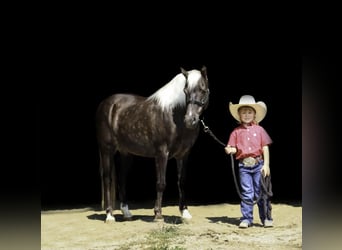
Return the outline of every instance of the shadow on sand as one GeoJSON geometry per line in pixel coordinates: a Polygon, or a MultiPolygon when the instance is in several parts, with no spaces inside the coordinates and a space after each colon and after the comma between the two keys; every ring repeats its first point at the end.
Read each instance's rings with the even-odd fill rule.
{"type": "MultiPolygon", "coordinates": [[[[119,222],[136,221],[140,220],[146,222],[150,223],[153,222],[160,222],[154,220],[154,216],[144,215],[133,215],[133,216],[130,220],[124,219],[123,215],[119,214],[115,214],[114,216],[115,218],[115,222],[119,222]]],[[[173,216],[163,215],[164,219],[163,222],[169,224],[179,224],[183,223],[180,216],[173,216]]],[[[98,214],[100,213],[97,213],[87,216],[88,219],[93,220],[97,220],[105,222],[106,216],[106,214],[104,213],[98,214]]]]}

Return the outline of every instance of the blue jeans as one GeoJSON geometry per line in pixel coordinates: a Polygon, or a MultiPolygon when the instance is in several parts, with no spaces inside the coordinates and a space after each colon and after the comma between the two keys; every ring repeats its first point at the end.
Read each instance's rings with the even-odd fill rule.
{"type": "MultiPolygon", "coordinates": [[[[263,165],[263,161],[262,160],[252,167],[246,167],[241,163],[239,163],[239,172],[240,178],[241,192],[243,199],[250,203],[251,203],[261,195],[262,187],[260,183],[261,175],[261,169],[263,165]]],[[[253,222],[253,206],[242,201],[240,206],[242,215],[241,221],[246,221],[251,225],[253,222]]],[[[259,217],[263,224],[265,219],[269,219],[272,220],[272,218],[266,218],[267,214],[264,208],[264,204],[266,201],[266,210],[270,209],[270,204],[269,200],[265,200],[261,198],[257,204],[258,205],[259,217]]]]}

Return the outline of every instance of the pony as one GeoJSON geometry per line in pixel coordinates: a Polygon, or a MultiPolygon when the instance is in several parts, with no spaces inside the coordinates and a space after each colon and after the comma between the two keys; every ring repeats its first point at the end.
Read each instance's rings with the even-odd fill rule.
{"type": "Polygon", "coordinates": [[[121,211],[125,220],[132,220],[132,215],[128,207],[126,195],[126,187],[127,171],[132,163],[132,156],[154,158],[156,171],[156,198],[154,208],[154,221],[163,220],[162,209],[163,192],[166,186],[166,177],[167,163],[172,158],[176,160],[178,177],[177,181],[179,196],[179,210],[184,221],[192,218],[187,206],[184,191],[186,166],[190,151],[198,136],[200,116],[209,105],[209,86],[206,67],[202,66],[200,70],[194,69],[188,71],[181,67],[181,72],[174,76],[170,81],[148,97],[139,96],[134,94],[120,93],[112,95],[101,101],[96,111],[96,134],[98,145],[102,195],[101,200],[101,208],[107,212],[105,222],[116,221],[113,212],[115,208],[116,196],[118,191],[121,211]],[[117,152],[120,158],[120,164],[116,164],[114,157],[117,152]]]}

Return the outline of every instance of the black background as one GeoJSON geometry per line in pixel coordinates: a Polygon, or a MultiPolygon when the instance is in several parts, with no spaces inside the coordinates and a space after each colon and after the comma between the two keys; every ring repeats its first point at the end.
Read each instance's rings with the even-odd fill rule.
{"type": "MultiPolygon", "coordinates": [[[[124,29],[114,25],[107,30],[100,26],[100,20],[94,24],[74,22],[57,27],[61,29],[51,34],[45,56],[46,60],[45,83],[40,88],[37,106],[37,123],[38,153],[41,177],[41,207],[87,204],[100,204],[101,195],[97,145],[95,131],[95,111],[100,101],[112,94],[122,92],[139,94],[145,96],[150,95],[169,81],[180,72],[180,66],[188,70],[207,66],[210,87],[210,104],[203,116],[205,122],[217,137],[225,143],[231,131],[237,124],[227,110],[229,102],[238,103],[240,96],[246,94],[252,94],[257,101],[263,101],[267,104],[268,114],[261,124],[269,133],[274,142],[270,148],[274,201],[297,201],[302,199],[301,135],[301,56],[299,50],[292,46],[278,47],[268,43],[250,43],[231,37],[211,36],[203,30],[175,29],[151,30],[141,24],[133,27],[126,25],[124,29]]],[[[230,159],[224,152],[223,147],[206,134],[202,130],[190,156],[186,189],[188,201],[196,203],[239,201],[232,174],[230,159]]],[[[128,190],[128,200],[133,201],[153,200],[155,196],[155,172],[153,159],[137,158],[129,177],[128,190]]],[[[175,161],[170,160],[167,172],[167,185],[164,195],[164,201],[177,200],[178,194],[176,180],[175,161]]]]}
{"type": "MultiPolygon", "coordinates": [[[[93,118],[96,107],[101,100],[114,92],[134,92],[148,95],[165,83],[179,71],[179,67],[192,68],[205,64],[208,68],[211,91],[210,105],[204,116],[210,128],[224,141],[235,124],[226,109],[229,101],[238,102],[238,98],[245,93],[253,94],[257,100],[264,100],[268,106],[268,114],[262,123],[275,141],[270,150],[274,200],[300,200],[304,194],[305,212],[303,219],[303,239],[306,245],[318,246],[341,231],[340,223],[341,193],[338,154],[340,137],[338,133],[340,100],[341,66],[341,42],[336,24],[340,23],[340,16],[331,8],[310,6],[309,11],[297,13],[299,8],[276,8],[272,11],[261,11],[257,8],[238,8],[205,4],[191,5],[139,4],[129,2],[127,7],[116,6],[106,8],[83,4],[54,5],[37,8],[38,12],[27,11],[16,24],[11,22],[11,34],[5,38],[10,43],[6,51],[10,57],[5,64],[13,73],[5,86],[13,88],[13,100],[6,99],[8,91],[3,91],[3,124],[10,127],[2,134],[10,138],[5,143],[9,152],[3,155],[10,160],[4,163],[1,190],[3,197],[1,230],[10,242],[2,244],[34,249],[40,246],[40,209],[51,205],[100,204],[100,188],[98,172],[98,161],[93,118]],[[32,171],[29,161],[36,155],[36,171],[32,171]],[[32,121],[32,106],[36,106],[36,122],[32,121]],[[17,239],[21,231],[26,241],[11,240],[17,239]],[[301,136],[303,140],[303,161],[301,150],[301,136]],[[8,231],[10,227],[24,230],[8,231]],[[301,112],[301,94],[304,108],[301,112]],[[6,132],[14,128],[16,133],[6,132]],[[37,153],[31,155],[31,147],[37,153]],[[13,135],[20,137],[13,141],[13,135]],[[16,76],[23,78],[18,82],[16,76]]],[[[193,150],[193,162],[189,164],[188,197],[195,202],[238,201],[228,161],[220,146],[202,132],[193,150]]],[[[154,196],[153,165],[142,160],[145,164],[138,165],[132,174],[140,178],[131,176],[130,198],[146,200],[154,196]]],[[[168,181],[166,200],[177,196],[173,179],[168,181]]],[[[327,244],[338,246],[340,239],[336,238],[327,244]]],[[[168,172],[168,178],[174,178],[174,174],[168,172]]]]}

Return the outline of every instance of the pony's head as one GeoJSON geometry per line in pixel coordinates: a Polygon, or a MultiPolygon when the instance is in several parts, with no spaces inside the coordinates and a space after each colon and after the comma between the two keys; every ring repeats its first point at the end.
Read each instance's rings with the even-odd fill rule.
{"type": "Polygon", "coordinates": [[[186,127],[191,129],[197,127],[199,120],[199,118],[203,111],[207,108],[209,100],[209,88],[208,84],[207,71],[204,65],[201,70],[193,70],[187,71],[181,68],[181,73],[177,74],[172,80],[157,91],[148,98],[148,100],[156,102],[160,106],[163,111],[168,111],[172,110],[177,107],[181,107],[186,109],[186,112],[184,120],[186,127]]]}
{"type": "Polygon", "coordinates": [[[200,116],[207,107],[209,103],[209,86],[207,74],[207,70],[204,65],[201,70],[193,70],[187,71],[182,68],[181,67],[181,71],[185,78],[186,82],[184,88],[186,107],[186,112],[184,120],[186,127],[191,129],[196,128],[200,120],[200,116]]]}

